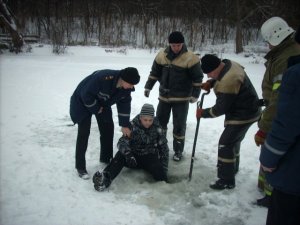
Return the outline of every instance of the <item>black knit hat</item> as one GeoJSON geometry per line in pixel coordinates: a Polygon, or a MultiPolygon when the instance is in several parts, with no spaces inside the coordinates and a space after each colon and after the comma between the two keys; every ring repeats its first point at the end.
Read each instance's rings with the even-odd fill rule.
{"type": "Polygon", "coordinates": [[[299,45],[300,43],[300,26],[299,26],[295,34],[295,40],[299,45]]]}
{"type": "Polygon", "coordinates": [[[137,69],[133,67],[128,67],[120,71],[120,76],[124,81],[133,85],[135,85],[140,82],[140,77],[137,69]]]}
{"type": "Polygon", "coordinates": [[[177,31],[175,31],[170,34],[168,39],[169,43],[184,43],[184,37],[181,32],[177,31]]]}
{"type": "Polygon", "coordinates": [[[142,106],[140,114],[142,116],[149,116],[154,117],[154,109],[153,105],[146,103],[142,106]]]}
{"type": "Polygon", "coordinates": [[[220,65],[221,61],[217,56],[210,54],[206,54],[201,60],[201,67],[203,72],[207,74],[213,71],[214,70],[220,65]]]}

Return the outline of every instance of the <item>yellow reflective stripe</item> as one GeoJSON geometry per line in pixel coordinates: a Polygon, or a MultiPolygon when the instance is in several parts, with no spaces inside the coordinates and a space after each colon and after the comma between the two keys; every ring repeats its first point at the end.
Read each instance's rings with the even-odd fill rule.
{"type": "Polygon", "coordinates": [[[262,176],[260,176],[259,175],[258,180],[264,182],[265,180],[266,179],[262,176]]]}
{"type": "Polygon", "coordinates": [[[218,157],[218,160],[225,163],[235,163],[236,159],[235,158],[233,159],[227,159],[220,157],[218,157]]]}
{"type": "Polygon", "coordinates": [[[274,83],[272,89],[273,91],[277,90],[280,86],[281,83],[274,83]]]}
{"type": "Polygon", "coordinates": [[[271,191],[264,189],[264,193],[269,196],[271,196],[272,192],[273,191],[271,191]]]}
{"type": "Polygon", "coordinates": [[[150,75],[149,74],[148,79],[157,80],[158,80],[158,78],[154,76],[150,75]]]}
{"type": "Polygon", "coordinates": [[[179,136],[173,133],[173,137],[177,139],[184,140],[185,138],[185,136],[179,136]]]}

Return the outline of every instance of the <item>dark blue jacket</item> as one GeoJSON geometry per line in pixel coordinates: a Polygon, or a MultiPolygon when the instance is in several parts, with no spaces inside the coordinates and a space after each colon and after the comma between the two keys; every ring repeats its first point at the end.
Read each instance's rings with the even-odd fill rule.
{"type": "Polygon", "coordinates": [[[267,181],[275,188],[286,193],[300,196],[300,64],[297,64],[286,71],[283,77],[279,93],[277,114],[272,124],[272,128],[267,137],[266,141],[261,150],[260,161],[262,165],[271,168],[276,168],[276,170],[271,173],[267,173],[267,181]]]}
{"type": "Polygon", "coordinates": [[[131,98],[131,93],[135,89],[129,89],[117,88],[117,83],[119,79],[120,74],[120,70],[100,70],[96,71],[81,81],[75,90],[71,97],[70,106],[70,114],[71,118],[74,123],[80,123],[84,118],[92,116],[92,114],[97,114],[101,107],[110,109],[113,104],[117,105],[118,116],[119,120],[119,126],[126,127],[130,126],[131,98]]]}

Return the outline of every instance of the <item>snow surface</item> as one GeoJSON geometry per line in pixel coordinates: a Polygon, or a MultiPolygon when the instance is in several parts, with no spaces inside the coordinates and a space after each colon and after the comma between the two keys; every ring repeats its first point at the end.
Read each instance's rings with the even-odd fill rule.
{"type": "MultiPolygon", "coordinates": [[[[94,190],[92,180],[83,180],[78,177],[74,168],[75,162],[74,156],[77,131],[77,126],[70,126],[72,123],[69,117],[69,99],[78,83],[86,76],[99,69],[120,69],[130,66],[137,67],[141,75],[141,80],[133,94],[131,119],[139,112],[142,105],[146,102],[157,105],[158,83],[147,99],[143,95],[143,89],[156,53],[148,50],[127,49],[126,54],[116,51],[108,52],[99,47],[69,47],[65,55],[53,55],[51,46],[42,46],[34,45],[31,53],[14,54],[6,52],[0,55],[0,86],[1,106],[0,123],[1,133],[0,178],[1,182],[0,201],[0,225],[101,225],[221,225],[261,225],[265,223],[267,210],[253,205],[254,201],[262,196],[257,187],[258,162],[259,149],[254,142],[253,137],[257,129],[256,123],[251,127],[242,144],[240,170],[236,177],[236,188],[232,190],[217,191],[209,189],[209,184],[216,180],[217,145],[223,126],[224,117],[201,120],[196,150],[192,180],[188,182],[188,175],[196,125],[195,110],[197,104],[191,104],[188,116],[184,160],[178,163],[170,159],[169,174],[172,184],[161,182],[154,182],[152,178],[143,171],[124,168],[121,173],[114,181],[108,191],[98,192],[94,190]]],[[[222,53],[222,57],[235,60],[244,66],[259,95],[262,95],[260,86],[264,70],[262,57],[255,54],[249,57],[230,53],[226,54],[222,53]]],[[[99,132],[93,116],[91,132],[87,154],[87,169],[91,176],[99,169],[103,169],[106,165],[99,163],[99,132]]],[[[114,147],[121,134],[116,114],[114,112],[115,130],[114,147]]],[[[204,107],[213,106],[216,97],[212,93],[204,99],[204,107]]],[[[172,156],[172,123],[169,123],[168,136],[171,158],[172,156]]],[[[113,111],[117,112],[114,105],[113,111]]]]}

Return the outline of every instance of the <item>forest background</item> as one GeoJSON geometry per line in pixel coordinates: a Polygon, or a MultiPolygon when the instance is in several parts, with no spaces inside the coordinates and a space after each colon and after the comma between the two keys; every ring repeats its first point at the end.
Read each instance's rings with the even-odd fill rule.
{"type": "Polygon", "coordinates": [[[15,29],[21,37],[25,35],[36,35],[40,42],[53,44],[57,47],[75,45],[97,45],[114,47],[125,46],[147,49],[156,49],[167,45],[167,35],[174,30],[182,31],[185,37],[187,46],[195,51],[201,51],[202,46],[234,42],[236,53],[243,52],[245,46],[253,42],[261,41],[259,29],[264,21],[273,16],[279,16],[286,20],[290,26],[296,29],[300,24],[300,1],[288,0],[174,0],[130,0],[126,1],[120,0],[39,0],[1,0],[0,15],[1,34],[10,32],[11,28],[15,29]],[[7,20],[12,26],[8,29],[7,20]]]}

